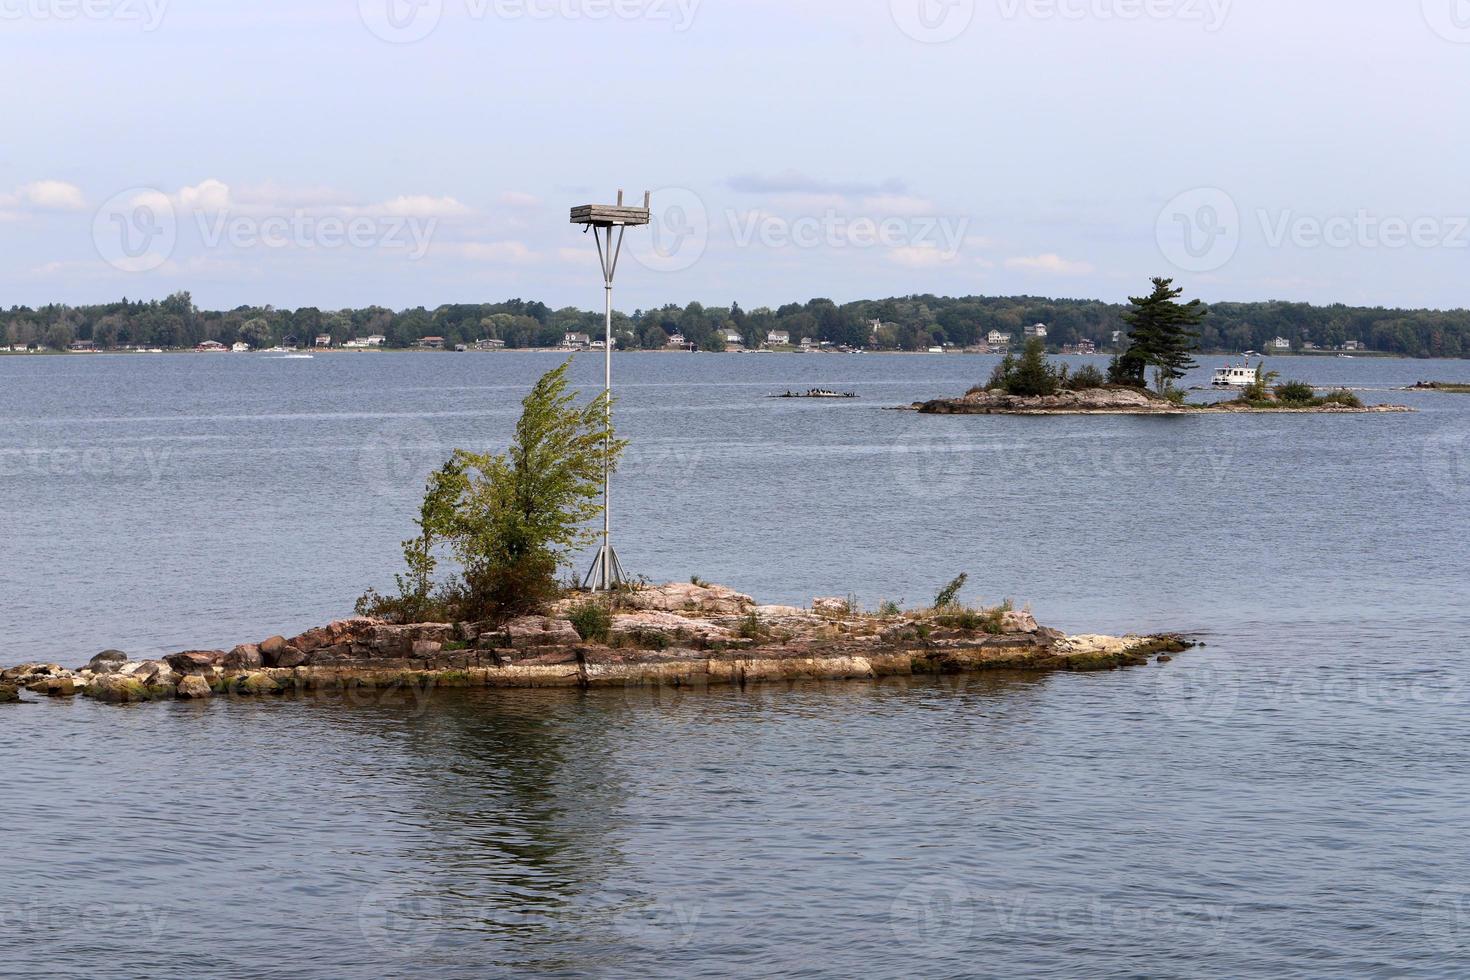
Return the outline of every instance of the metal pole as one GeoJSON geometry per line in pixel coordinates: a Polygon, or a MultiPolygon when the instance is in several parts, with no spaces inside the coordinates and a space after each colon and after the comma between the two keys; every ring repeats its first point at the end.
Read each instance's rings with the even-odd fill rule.
{"type": "Polygon", "coordinates": [[[611,591],[613,584],[611,530],[610,467],[612,412],[611,400],[612,380],[612,296],[615,259],[612,252],[611,229],[609,227],[606,253],[605,288],[605,402],[607,431],[604,442],[604,536],[602,562],[602,591],[611,591]]]}

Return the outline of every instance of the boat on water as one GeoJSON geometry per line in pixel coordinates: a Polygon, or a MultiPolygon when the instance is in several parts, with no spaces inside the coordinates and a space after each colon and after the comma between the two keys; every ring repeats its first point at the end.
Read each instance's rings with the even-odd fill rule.
{"type": "Polygon", "coordinates": [[[819,399],[855,399],[859,397],[856,393],[844,393],[825,389],[815,388],[804,392],[797,392],[787,391],[786,393],[769,396],[773,398],[781,398],[794,399],[798,398],[819,399]]]}
{"type": "Polygon", "coordinates": [[[1251,364],[1251,356],[1248,352],[1243,363],[1239,365],[1228,365],[1215,371],[1211,384],[1215,388],[1243,388],[1255,383],[1258,375],[1258,366],[1251,364]]]}

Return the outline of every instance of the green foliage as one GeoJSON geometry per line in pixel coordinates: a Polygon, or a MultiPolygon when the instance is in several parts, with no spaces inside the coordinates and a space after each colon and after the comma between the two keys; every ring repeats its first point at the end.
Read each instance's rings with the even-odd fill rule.
{"type": "Polygon", "coordinates": [[[1146,387],[1145,375],[1147,363],[1139,353],[1131,349],[1113,357],[1110,363],[1107,378],[1110,384],[1142,389],[1146,387]]]}
{"type": "Polygon", "coordinates": [[[1347,389],[1339,389],[1320,399],[1323,404],[1333,404],[1351,408],[1363,408],[1364,404],[1357,394],[1347,389]]]}
{"type": "Polygon", "coordinates": [[[1000,389],[1011,395],[1027,397],[1053,395],[1061,388],[1063,374],[1047,361],[1044,341],[1038,338],[1032,338],[1027,343],[1022,356],[1018,359],[1008,354],[995,370],[988,385],[989,389],[1000,389]]]}
{"type": "Polygon", "coordinates": [[[938,610],[946,609],[955,605],[959,594],[964,587],[968,580],[968,573],[962,573],[947,584],[937,595],[934,601],[933,607],[938,610]]]}
{"type": "Polygon", "coordinates": [[[575,606],[568,612],[568,619],[584,641],[607,644],[611,636],[612,616],[606,605],[596,601],[588,601],[575,606]]]}
{"type": "Polygon", "coordinates": [[[740,637],[747,640],[762,641],[769,637],[769,631],[763,621],[755,612],[751,611],[741,619],[737,631],[740,637]]]}
{"type": "Polygon", "coordinates": [[[1107,384],[1107,379],[1099,369],[1091,365],[1085,365],[1066,379],[1065,386],[1068,390],[1081,391],[1102,388],[1107,384]]]}
{"type": "Polygon", "coordinates": [[[953,606],[935,618],[936,623],[947,628],[962,629],[983,632],[993,635],[1003,634],[1004,615],[1014,609],[1012,600],[1007,600],[999,606],[986,609],[963,606],[953,606]]]}
{"type": "Polygon", "coordinates": [[[1130,346],[1126,356],[1131,371],[1140,363],[1153,367],[1157,392],[1164,395],[1172,383],[1196,365],[1190,355],[1198,346],[1199,334],[1196,329],[1208,313],[1197,298],[1183,305],[1176,301],[1184,290],[1173,287],[1173,279],[1152,278],[1153,292],[1147,297],[1129,297],[1134,307],[1122,316],[1129,327],[1130,346]]]}
{"type": "Polygon", "coordinates": [[[902,615],[903,612],[901,602],[892,600],[884,600],[880,602],[877,612],[877,615],[884,618],[894,618],[902,615]]]}
{"type": "Polygon", "coordinates": [[[1296,380],[1291,380],[1275,387],[1274,392],[1279,401],[1287,405],[1303,405],[1310,404],[1316,400],[1315,388],[1307,382],[1296,380]]]}
{"type": "Polygon", "coordinates": [[[1280,376],[1279,372],[1267,370],[1264,364],[1257,364],[1255,380],[1243,389],[1241,399],[1255,404],[1270,401],[1272,387],[1280,376]]]}
{"type": "Polygon", "coordinates": [[[600,513],[604,457],[614,466],[626,446],[609,428],[605,394],[579,407],[566,381],[570,360],[544,375],[526,397],[508,452],[497,455],[457,450],[445,466],[431,477],[419,521],[421,535],[403,546],[409,574],[399,577],[400,598],[386,600],[371,592],[360,600],[359,609],[401,621],[402,612],[427,602],[439,619],[477,620],[506,617],[536,608],[561,592],[555,578],[573,551],[594,539],[586,524],[600,513]],[[444,556],[452,559],[459,573],[435,589],[432,574],[444,556]]]}
{"type": "Polygon", "coordinates": [[[708,588],[710,583],[697,575],[695,575],[690,577],[690,584],[700,588],[708,588]]]}

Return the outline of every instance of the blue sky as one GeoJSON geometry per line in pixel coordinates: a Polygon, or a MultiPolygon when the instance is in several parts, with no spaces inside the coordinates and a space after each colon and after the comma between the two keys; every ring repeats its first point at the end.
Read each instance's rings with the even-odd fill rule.
{"type": "Polygon", "coordinates": [[[1470,261],[1470,146],[1462,100],[1470,71],[1470,0],[537,0],[0,0],[0,68],[7,139],[0,146],[0,303],[86,302],[191,290],[202,306],[407,306],[523,297],[592,308],[601,302],[592,244],[567,223],[569,206],[652,190],[658,227],[633,234],[618,286],[620,308],[694,300],[755,306],[826,296],[840,301],[915,292],[1055,295],[1119,300],[1166,273],[1206,300],[1275,298],[1376,305],[1463,307],[1470,261]]]}

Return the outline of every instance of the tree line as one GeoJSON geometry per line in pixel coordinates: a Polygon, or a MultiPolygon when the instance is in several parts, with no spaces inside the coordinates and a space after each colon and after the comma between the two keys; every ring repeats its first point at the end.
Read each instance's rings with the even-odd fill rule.
{"type": "MultiPolygon", "coordinates": [[[[259,346],[311,345],[317,336],[328,335],[336,345],[357,337],[382,335],[388,347],[409,348],[426,336],[441,336],[451,345],[493,338],[512,348],[554,347],[571,331],[600,337],[603,326],[601,313],[525,300],[393,310],[381,307],[334,310],[242,306],[228,311],[200,311],[186,291],[158,300],[120,302],[86,306],[51,305],[0,310],[0,343],[64,349],[76,341],[88,341],[100,348],[144,347],[187,348],[206,340],[259,346]]],[[[1045,323],[1052,348],[1087,339],[1111,349],[1114,331],[1126,332],[1128,304],[1034,297],[946,297],[920,295],[838,304],[829,299],[750,309],[689,303],[615,314],[614,330],[622,349],[654,349],[666,346],[675,334],[703,350],[724,350],[728,330],[752,347],[763,343],[770,331],[785,331],[794,343],[805,337],[832,344],[883,350],[919,350],[951,344],[963,348],[984,342],[991,331],[1011,334],[1017,344],[1026,325],[1045,323]]],[[[1371,350],[1417,357],[1470,357],[1470,310],[1443,311],[1329,306],[1274,302],[1212,304],[1198,341],[1201,351],[1261,350],[1274,338],[1285,337],[1299,350],[1307,341],[1328,349],[1356,340],[1371,350]]]]}

